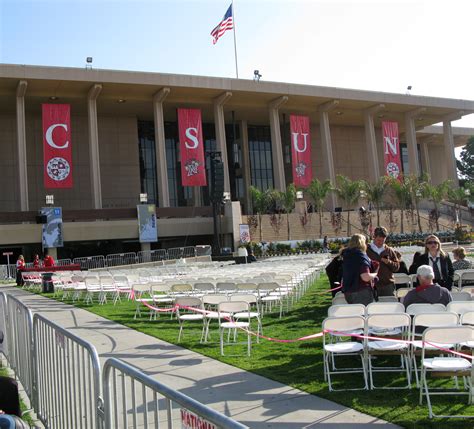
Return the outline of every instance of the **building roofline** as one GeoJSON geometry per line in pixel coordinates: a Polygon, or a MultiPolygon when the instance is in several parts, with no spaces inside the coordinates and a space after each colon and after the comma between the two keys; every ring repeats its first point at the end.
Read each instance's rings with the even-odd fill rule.
{"type": "Polygon", "coordinates": [[[384,92],[333,87],[327,87],[303,84],[265,81],[255,82],[253,80],[179,74],[101,69],[90,69],[70,67],[61,67],[9,64],[0,64],[0,78],[44,80],[61,80],[91,82],[147,85],[161,87],[165,86],[176,87],[190,87],[232,91],[239,91],[265,93],[278,95],[314,97],[380,103],[401,104],[409,106],[425,106],[452,109],[462,111],[466,114],[474,113],[474,100],[468,100],[384,92]]]}

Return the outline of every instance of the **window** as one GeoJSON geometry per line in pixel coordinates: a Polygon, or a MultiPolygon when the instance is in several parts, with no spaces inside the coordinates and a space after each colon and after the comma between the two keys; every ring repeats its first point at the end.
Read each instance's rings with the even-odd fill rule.
{"type": "Polygon", "coordinates": [[[148,202],[152,204],[158,204],[157,181],[156,156],[154,129],[154,124],[150,121],[138,121],[138,128],[139,159],[140,171],[140,192],[148,194],[148,202]]]}
{"type": "Polygon", "coordinates": [[[251,179],[252,185],[263,191],[274,187],[273,173],[271,140],[270,129],[268,126],[248,126],[249,151],[251,168],[251,179]]]}
{"type": "MultiPolygon", "coordinates": [[[[402,171],[405,175],[409,170],[408,148],[406,143],[401,143],[400,146],[401,157],[402,167],[402,171]]],[[[421,150],[420,145],[417,145],[418,159],[418,160],[420,175],[424,172],[423,171],[421,159],[421,150]]]]}

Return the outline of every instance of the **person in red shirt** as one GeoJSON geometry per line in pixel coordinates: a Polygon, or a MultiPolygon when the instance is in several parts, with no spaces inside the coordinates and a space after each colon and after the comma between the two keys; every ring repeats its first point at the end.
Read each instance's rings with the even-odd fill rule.
{"type": "Polygon", "coordinates": [[[19,255],[19,256],[16,262],[16,280],[17,286],[22,286],[24,285],[24,281],[22,275],[22,271],[25,267],[25,261],[23,255],[19,255]]]}
{"type": "Polygon", "coordinates": [[[45,254],[43,261],[44,267],[53,267],[55,264],[54,258],[50,255],[49,254],[45,254]]]}
{"type": "Polygon", "coordinates": [[[39,255],[37,254],[35,254],[33,262],[33,267],[35,268],[39,268],[40,266],[40,262],[39,255]]]}

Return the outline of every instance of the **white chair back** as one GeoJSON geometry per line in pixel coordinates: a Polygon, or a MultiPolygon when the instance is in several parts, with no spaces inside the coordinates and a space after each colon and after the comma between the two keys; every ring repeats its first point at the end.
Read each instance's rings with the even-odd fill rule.
{"type": "Polygon", "coordinates": [[[366,310],[366,315],[374,314],[393,313],[403,313],[406,311],[402,303],[396,302],[375,302],[367,305],[366,310]]]}
{"type": "Polygon", "coordinates": [[[341,304],[339,305],[332,305],[328,310],[328,317],[339,317],[360,316],[365,316],[365,306],[362,304],[341,304]]]}
{"type": "Polygon", "coordinates": [[[446,307],[442,304],[415,303],[416,304],[411,304],[407,307],[406,312],[408,314],[413,316],[418,314],[429,313],[441,313],[446,312],[446,307]]]}

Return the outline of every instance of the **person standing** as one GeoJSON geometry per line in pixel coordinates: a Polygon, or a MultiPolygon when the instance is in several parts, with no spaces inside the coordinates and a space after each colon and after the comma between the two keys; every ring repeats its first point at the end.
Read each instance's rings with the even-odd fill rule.
{"type": "Polygon", "coordinates": [[[367,248],[367,254],[370,259],[379,263],[378,280],[375,285],[378,296],[394,296],[395,288],[395,283],[393,274],[398,271],[400,267],[400,263],[395,250],[385,244],[386,239],[388,235],[388,230],[384,227],[376,227],[374,231],[373,240],[367,248]]]}
{"type": "Polygon", "coordinates": [[[16,282],[17,286],[22,286],[24,285],[24,281],[22,276],[22,272],[25,267],[25,263],[24,256],[20,254],[16,262],[16,282]]]}
{"type": "Polygon", "coordinates": [[[40,262],[39,255],[37,254],[35,254],[33,262],[33,267],[35,268],[39,268],[40,266],[40,262]]]}
{"type": "Polygon", "coordinates": [[[346,299],[349,304],[354,304],[358,303],[366,305],[374,301],[373,283],[377,276],[376,270],[366,253],[367,247],[365,235],[359,234],[354,234],[351,238],[346,249],[342,253],[343,262],[342,269],[342,291],[346,299]]]}
{"type": "Polygon", "coordinates": [[[54,258],[50,255],[47,253],[46,253],[43,260],[43,264],[45,268],[53,267],[55,264],[54,258]]]}
{"type": "Polygon", "coordinates": [[[422,265],[428,265],[432,267],[434,274],[434,282],[441,286],[451,290],[452,288],[454,273],[453,264],[448,254],[443,251],[439,238],[435,235],[428,235],[425,240],[425,252],[417,260],[418,267],[422,265]]]}

